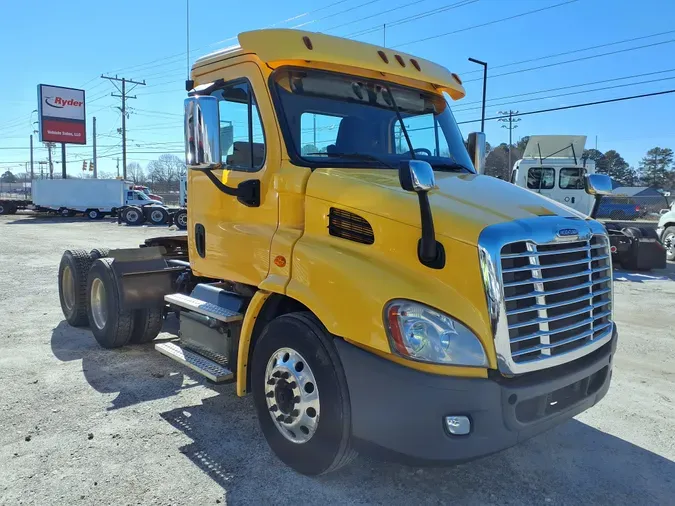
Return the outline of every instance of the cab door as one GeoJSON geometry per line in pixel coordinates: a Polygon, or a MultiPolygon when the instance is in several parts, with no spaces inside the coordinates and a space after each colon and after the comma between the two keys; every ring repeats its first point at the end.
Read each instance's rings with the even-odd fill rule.
{"type": "Polygon", "coordinates": [[[278,223],[277,195],[273,188],[272,177],[280,163],[278,131],[269,95],[259,68],[252,61],[221,69],[199,80],[204,83],[222,79],[224,83],[211,93],[219,102],[221,158],[222,169],[212,172],[226,186],[236,189],[241,182],[256,180],[260,181],[260,202],[257,206],[241,202],[237,197],[222,193],[201,171],[189,170],[189,192],[188,219],[190,259],[194,271],[198,274],[257,286],[268,275],[270,244],[278,223]]]}
{"type": "Polygon", "coordinates": [[[584,181],[585,169],[582,167],[571,167],[565,168],[563,167],[558,170],[557,192],[559,196],[556,200],[585,214],[590,214],[593,201],[592,197],[585,192],[585,186],[584,181]]]}

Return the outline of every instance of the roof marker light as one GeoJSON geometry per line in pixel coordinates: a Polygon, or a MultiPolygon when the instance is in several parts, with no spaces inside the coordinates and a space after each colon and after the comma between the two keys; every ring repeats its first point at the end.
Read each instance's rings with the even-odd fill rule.
{"type": "Polygon", "coordinates": [[[421,71],[421,68],[417,60],[416,59],[412,59],[410,60],[412,64],[415,68],[416,70],[421,71]]]}
{"type": "Polygon", "coordinates": [[[303,36],[303,41],[308,50],[313,50],[313,46],[311,41],[309,37],[307,36],[303,36]]]}
{"type": "Polygon", "coordinates": [[[403,67],[407,66],[406,65],[405,62],[401,56],[397,54],[395,57],[399,64],[403,67]]]}
{"type": "Polygon", "coordinates": [[[381,49],[380,51],[379,49],[378,54],[385,63],[388,64],[389,62],[387,55],[381,49]]]}
{"type": "Polygon", "coordinates": [[[462,81],[456,73],[451,73],[452,77],[458,82],[458,84],[462,85],[462,81]]]}

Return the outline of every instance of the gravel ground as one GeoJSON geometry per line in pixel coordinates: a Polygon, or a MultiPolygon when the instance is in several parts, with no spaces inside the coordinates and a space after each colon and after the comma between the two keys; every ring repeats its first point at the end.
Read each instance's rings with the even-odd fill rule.
{"type": "Polygon", "coordinates": [[[675,500],[675,344],[669,300],[675,293],[675,268],[647,275],[616,272],[616,314],[620,335],[612,386],[602,403],[571,421],[521,445],[485,459],[450,468],[412,468],[360,458],[350,466],[325,477],[307,478],[284,467],[270,451],[260,433],[251,398],[237,399],[233,385],[216,386],[153,350],[152,344],[113,351],[99,349],[89,331],[69,327],[62,318],[57,291],[57,268],[65,248],[132,247],[149,237],[171,233],[162,228],[130,228],[106,221],[43,219],[20,215],[0,217],[0,385],[0,504],[277,504],[288,503],[323,504],[590,504],[673,504],[675,500]]]}

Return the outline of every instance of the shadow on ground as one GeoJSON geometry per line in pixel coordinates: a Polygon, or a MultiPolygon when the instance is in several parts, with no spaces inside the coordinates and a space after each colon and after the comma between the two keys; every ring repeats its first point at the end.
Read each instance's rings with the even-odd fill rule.
{"type": "MultiPolygon", "coordinates": [[[[226,491],[228,503],[265,504],[292,502],[340,504],[442,504],[451,501],[458,504],[545,504],[672,504],[675,485],[675,463],[641,447],[574,420],[511,449],[470,463],[446,468],[413,468],[360,457],[349,466],[327,476],[312,478],[299,475],[282,464],[270,451],[259,430],[252,398],[236,398],[234,385],[208,385],[218,395],[207,397],[199,405],[177,408],[159,414],[166,422],[189,437],[191,442],[176,449],[226,491]]],[[[98,346],[89,330],[71,328],[64,320],[54,329],[51,342],[54,355],[62,361],[81,360],[83,373],[90,385],[100,393],[118,393],[109,409],[114,410],[141,402],[173,396],[183,389],[207,383],[187,369],[175,364],[167,367],[166,359],[152,350],[152,344],[105,351],[98,346]],[[167,370],[183,372],[167,374],[167,370]]],[[[175,332],[176,320],[169,317],[165,330],[175,332]]]]}
{"type": "MultiPolygon", "coordinates": [[[[114,350],[103,349],[96,342],[90,330],[71,327],[64,319],[52,332],[51,345],[53,354],[61,361],[81,360],[83,374],[90,385],[96,390],[102,393],[119,393],[108,409],[113,410],[129,406],[138,403],[170,396],[181,390],[198,385],[202,381],[193,381],[188,385],[184,385],[184,375],[180,373],[167,374],[166,359],[154,351],[154,343],[143,345],[128,346],[114,350]]],[[[176,334],[178,330],[178,325],[175,317],[171,316],[165,320],[163,331],[176,334]]]]}
{"type": "Polygon", "coordinates": [[[668,262],[665,269],[656,269],[649,271],[630,271],[619,268],[614,268],[614,280],[618,282],[644,283],[652,281],[675,281],[675,264],[668,262]]]}

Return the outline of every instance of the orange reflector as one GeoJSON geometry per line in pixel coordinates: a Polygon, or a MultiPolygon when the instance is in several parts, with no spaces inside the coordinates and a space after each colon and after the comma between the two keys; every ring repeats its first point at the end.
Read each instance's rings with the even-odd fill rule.
{"type": "Polygon", "coordinates": [[[451,73],[452,77],[458,82],[458,84],[462,85],[462,81],[457,74],[453,73],[451,73]]]}
{"type": "Polygon", "coordinates": [[[308,36],[303,36],[303,41],[308,50],[312,50],[313,48],[312,42],[308,36]]]}
{"type": "Polygon", "coordinates": [[[406,65],[403,59],[400,55],[395,55],[395,58],[402,67],[405,67],[406,65]]]}
{"type": "Polygon", "coordinates": [[[378,54],[384,62],[388,64],[389,62],[387,55],[381,49],[380,51],[379,49],[378,54]]]}
{"type": "Polygon", "coordinates": [[[284,256],[278,255],[274,260],[275,265],[279,267],[284,267],[286,264],[286,260],[284,256]]]}
{"type": "Polygon", "coordinates": [[[410,60],[412,64],[415,68],[416,70],[421,71],[421,68],[417,60],[413,59],[410,60]]]}

